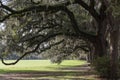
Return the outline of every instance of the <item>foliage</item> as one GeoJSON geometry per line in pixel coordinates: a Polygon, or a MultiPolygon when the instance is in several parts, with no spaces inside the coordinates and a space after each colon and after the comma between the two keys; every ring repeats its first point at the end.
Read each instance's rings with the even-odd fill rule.
{"type": "Polygon", "coordinates": [[[108,74],[110,71],[110,59],[107,57],[101,57],[103,58],[100,57],[94,61],[93,64],[93,65],[95,69],[100,75],[102,77],[108,77],[110,75],[108,74]]]}
{"type": "Polygon", "coordinates": [[[82,40],[77,39],[73,37],[59,36],[58,35],[57,40],[58,40],[62,38],[66,39],[64,41],[64,42],[58,45],[53,47],[49,50],[45,52],[44,52],[41,54],[43,58],[48,59],[52,60],[51,61],[51,62],[60,64],[62,61],[62,60],[69,59],[80,59],[80,55],[82,55],[82,53],[87,54],[87,53],[89,50],[87,46],[86,42],[85,42],[82,40]],[[84,51],[81,50],[85,49],[84,50],[84,51]]]}
{"type": "MultiPolygon", "coordinates": [[[[111,68],[110,64],[111,66],[110,59],[108,56],[103,56],[105,57],[100,57],[96,59],[93,61],[92,65],[97,72],[100,76],[100,77],[104,78],[108,78],[108,80],[111,76],[110,77],[111,68]]],[[[117,73],[119,74],[120,71],[118,69],[117,73]]],[[[120,67],[119,68],[120,70],[120,67]]]]}
{"type": "Polygon", "coordinates": [[[111,6],[113,9],[113,13],[115,17],[119,17],[120,15],[120,1],[119,0],[115,0],[117,1],[112,0],[112,6],[111,6]]]}
{"type": "MultiPolygon", "coordinates": [[[[58,10],[54,12],[54,9],[52,13],[52,11],[45,11],[43,10],[47,9],[47,6],[54,6],[52,7],[59,5],[63,6],[66,1],[52,1],[50,0],[42,1],[38,4],[34,4],[35,2],[31,0],[26,0],[28,1],[22,0],[24,1],[13,0],[15,1],[9,1],[8,0],[7,5],[2,4],[2,1],[1,4],[3,7],[8,6],[6,7],[13,9],[17,11],[22,10],[26,8],[35,7],[43,5],[44,7],[44,4],[46,8],[41,11],[40,11],[36,9],[28,11],[22,12],[17,14],[13,14],[9,19],[4,21],[5,27],[4,25],[5,29],[2,31],[1,38],[1,43],[5,42],[4,43],[4,47],[2,51],[2,57],[6,57],[8,55],[6,54],[17,53],[21,55],[25,55],[23,53],[27,51],[27,52],[31,52],[30,50],[35,48],[37,50],[33,51],[35,50],[31,51],[39,54],[47,50],[51,49],[58,41],[59,44],[59,40],[61,43],[61,39],[56,40],[56,36],[62,35],[65,42],[63,43],[64,46],[59,50],[56,49],[56,53],[60,53],[66,56],[70,55],[73,52],[79,48],[80,49],[87,50],[83,48],[85,47],[83,46],[87,47],[86,43],[83,39],[82,41],[80,37],[77,42],[75,39],[76,36],[78,38],[75,33],[77,33],[74,31],[74,27],[72,27],[71,20],[73,20],[74,19],[70,19],[68,15],[63,11],[62,10],[58,10]],[[77,43],[71,43],[75,41],[77,43]],[[85,45],[81,45],[83,44],[81,43],[85,43],[85,45]],[[72,35],[72,38],[69,38],[69,36],[71,37],[72,35]],[[39,47],[39,48],[37,47],[38,45],[39,47]],[[77,46],[78,48],[75,47],[77,46]],[[65,46],[64,44],[65,43],[65,46]],[[65,50],[62,50],[63,49],[65,50]]],[[[75,4],[71,4],[75,2],[71,0],[70,1],[69,6],[67,7],[69,12],[68,13],[72,11],[73,13],[74,11],[73,17],[77,18],[78,23],[81,28],[81,30],[88,32],[89,30],[86,31],[86,28],[83,27],[88,27],[80,24],[86,24],[86,22],[90,20],[90,15],[86,15],[89,13],[79,6],[80,5],[75,4]],[[80,15],[79,13],[83,13],[80,15]],[[78,10],[79,12],[78,14],[78,10]]],[[[7,14],[8,16],[10,11],[10,14],[12,10],[8,9],[8,13],[0,14],[2,15],[1,19],[5,17],[7,14]]],[[[0,7],[4,10],[1,12],[5,12],[4,9],[5,8],[0,7]]],[[[52,54],[54,51],[53,49],[53,51],[52,54]]],[[[84,33],[83,31],[82,33],[84,33]]],[[[61,59],[63,59],[62,57],[61,59]]],[[[68,1],[69,3],[69,0],[68,1]]],[[[54,57],[54,54],[53,55],[54,57]]]]}

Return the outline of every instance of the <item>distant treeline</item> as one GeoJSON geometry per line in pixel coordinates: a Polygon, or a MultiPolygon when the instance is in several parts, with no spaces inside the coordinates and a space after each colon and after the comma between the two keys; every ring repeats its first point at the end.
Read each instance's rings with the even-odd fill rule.
{"type": "MultiPolygon", "coordinates": [[[[27,60],[32,59],[43,59],[40,55],[34,54],[30,54],[32,55],[25,56],[23,59],[27,60]]],[[[13,53],[15,54],[11,54],[4,58],[7,60],[14,60],[19,58],[20,56],[20,55],[13,53]]]]}

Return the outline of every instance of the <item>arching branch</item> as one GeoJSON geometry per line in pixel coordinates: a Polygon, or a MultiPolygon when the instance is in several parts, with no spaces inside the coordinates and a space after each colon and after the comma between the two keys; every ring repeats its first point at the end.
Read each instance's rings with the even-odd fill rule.
{"type": "Polygon", "coordinates": [[[93,0],[90,1],[91,3],[90,2],[91,6],[88,5],[83,0],[75,0],[75,2],[82,6],[86,10],[92,15],[94,19],[96,19],[96,21],[99,21],[100,17],[99,13],[93,7],[94,6],[93,0]],[[92,7],[91,6],[92,6],[92,7]]]}
{"type": "Polygon", "coordinates": [[[0,57],[3,64],[6,65],[14,65],[19,62],[22,58],[31,53],[37,52],[35,51],[39,48],[40,44],[39,44],[35,47],[36,48],[31,51],[26,52],[14,62],[10,63],[6,63],[1,55],[1,57],[0,57]]]}
{"type": "MultiPolygon", "coordinates": [[[[77,22],[75,19],[74,15],[71,11],[67,9],[67,7],[62,4],[58,5],[56,5],[50,6],[52,5],[48,6],[44,5],[33,6],[28,8],[22,9],[24,10],[15,11],[11,10],[12,12],[13,13],[6,18],[4,20],[8,18],[13,15],[18,14],[19,14],[31,11],[36,10],[39,12],[44,11],[46,12],[51,11],[56,12],[60,11],[64,11],[66,14],[67,12],[67,14],[71,21],[71,23],[75,31],[78,35],[88,39],[89,37],[89,39],[95,37],[93,35],[89,34],[85,33],[87,32],[80,31],[78,27],[77,22]]],[[[77,1],[76,4],[78,2],[80,4],[84,7],[86,8],[84,9],[88,9],[87,10],[92,12],[87,4],[83,3],[83,1],[79,0],[80,1],[75,0],[77,1]]],[[[65,3],[63,4],[68,5],[69,5],[71,4],[65,3]]],[[[10,9],[5,7],[5,9],[10,10],[10,9]]],[[[94,9],[93,12],[94,14],[94,9]]]]}
{"type": "MultiPolygon", "coordinates": [[[[3,64],[6,65],[14,65],[19,62],[22,58],[29,54],[36,52],[37,52],[37,51],[39,48],[40,44],[39,44],[35,47],[36,48],[31,51],[27,52],[26,52],[14,62],[10,63],[6,63],[1,55],[1,57],[0,57],[3,64]]],[[[61,43],[65,40],[64,39],[60,41],[50,45],[47,47],[43,49],[39,52],[39,54],[51,48],[52,47],[61,43]]]]}
{"type": "Polygon", "coordinates": [[[89,39],[90,41],[94,41],[92,40],[94,39],[96,35],[92,35],[86,32],[84,32],[80,30],[77,22],[73,13],[74,12],[71,12],[66,6],[63,10],[65,13],[66,11],[66,15],[67,14],[69,19],[70,19],[72,26],[78,36],[82,37],[84,40],[88,40],[89,39]]]}

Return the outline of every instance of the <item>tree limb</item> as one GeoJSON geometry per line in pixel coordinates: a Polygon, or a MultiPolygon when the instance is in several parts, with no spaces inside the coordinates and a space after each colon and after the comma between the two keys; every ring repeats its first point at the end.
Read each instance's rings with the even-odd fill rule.
{"type": "Polygon", "coordinates": [[[35,47],[36,48],[31,51],[26,52],[14,62],[10,63],[6,63],[3,58],[4,57],[0,57],[3,64],[6,65],[14,65],[19,62],[22,58],[28,54],[36,52],[36,51],[39,47],[40,44],[39,44],[35,47]]]}
{"type": "Polygon", "coordinates": [[[95,6],[95,0],[90,0],[90,5],[89,5],[93,10],[95,6]]]}
{"type": "Polygon", "coordinates": [[[91,40],[92,42],[95,37],[95,35],[92,35],[82,31],[79,29],[78,24],[73,13],[74,12],[72,12],[68,9],[66,7],[63,9],[64,13],[65,11],[68,16],[68,19],[69,17],[73,28],[78,36],[81,36],[84,40],[88,40],[89,38],[90,42],[91,40]]]}
{"type": "MultiPolygon", "coordinates": [[[[42,11],[46,11],[44,12],[49,11],[59,11],[63,8],[65,7],[63,6],[67,6],[71,4],[70,2],[70,1],[67,2],[55,5],[48,5],[50,6],[44,5],[39,5],[26,8],[22,10],[17,11],[10,8],[4,5],[1,6],[8,11],[9,11],[13,14],[12,15],[16,14],[20,14],[25,12],[34,11],[35,10],[41,12],[42,11]]],[[[97,20],[99,20],[99,16],[97,12],[93,9],[90,8],[84,1],[80,0],[75,0],[72,4],[77,4],[78,3],[79,4],[88,11],[90,12],[93,17],[97,20]]]]}
{"type": "MultiPolygon", "coordinates": [[[[74,1],[80,5],[91,14],[96,21],[99,21],[100,17],[99,13],[97,13],[97,12],[94,8],[88,5],[82,0],[76,0],[74,1]]],[[[92,4],[93,1],[91,0],[92,2],[91,1],[92,6],[93,6],[93,2],[92,4]]]]}
{"type": "MultiPolygon", "coordinates": [[[[31,53],[37,52],[38,47],[39,49],[40,44],[38,44],[35,49],[31,50],[33,51],[26,52],[14,62],[10,63],[6,63],[3,58],[4,57],[0,57],[3,64],[6,65],[14,65],[19,62],[22,58],[31,53]]],[[[41,51],[39,54],[42,53],[42,52],[47,50],[54,46],[59,44],[63,42],[64,40],[64,39],[60,41],[53,44],[52,44],[46,48],[42,50],[41,51]]]]}

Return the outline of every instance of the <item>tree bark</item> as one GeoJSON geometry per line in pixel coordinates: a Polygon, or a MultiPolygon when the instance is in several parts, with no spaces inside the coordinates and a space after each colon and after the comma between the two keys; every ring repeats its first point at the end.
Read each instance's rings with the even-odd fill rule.
{"type": "Polygon", "coordinates": [[[110,35],[111,33],[110,37],[110,41],[111,39],[110,44],[110,60],[111,66],[110,64],[111,68],[111,75],[110,73],[111,79],[113,79],[117,80],[119,76],[118,73],[118,69],[119,71],[118,66],[119,68],[118,61],[118,48],[119,34],[119,28],[117,29],[116,30],[111,32],[110,35]]]}
{"type": "Polygon", "coordinates": [[[94,49],[94,59],[96,59],[98,57],[102,57],[106,55],[107,55],[108,51],[107,53],[107,45],[106,41],[102,36],[98,36],[98,38],[97,36],[94,43],[93,43],[95,51],[94,49]]]}

